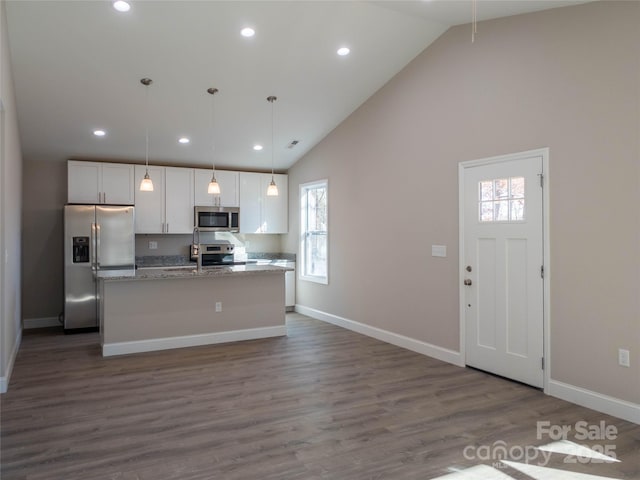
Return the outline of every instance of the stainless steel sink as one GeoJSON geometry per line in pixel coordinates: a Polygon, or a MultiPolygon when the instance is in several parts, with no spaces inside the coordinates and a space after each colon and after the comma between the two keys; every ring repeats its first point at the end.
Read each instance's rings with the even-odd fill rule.
{"type": "Polygon", "coordinates": [[[175,267],[167,267],[163,268],[163,271],[174,272],[189,272],[196,271],[196,267],[186,266],[177,266],[175,267]]]}
{"type": "Polygon", "coordinates": [[[175,266],[164,266],[142,267],[138,267],[138,270],[152,270],[173,271],[188,271],[195,270],[197,266],[181,265],[177,265],[175,266]]]}

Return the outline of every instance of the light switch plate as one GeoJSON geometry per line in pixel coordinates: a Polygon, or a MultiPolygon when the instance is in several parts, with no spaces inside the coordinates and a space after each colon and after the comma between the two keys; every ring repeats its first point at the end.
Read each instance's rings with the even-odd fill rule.
{"type": "Polygon", "coordinates": [[[158,248],[158,244],[157,241],[149,241],[149,249],[156,249],[158,248]]]}
{"type": "Polygon", "coordinates": [[[621,366],[626,367],[630,367],[630,354],[629,350],[620,348],[618,352],[619,356],[618,359],[620,367],[621,366]]]}
{"type": "Polygon", "coordinates": [[[432,256],[435,257],[445,257],[447,256],[446,251],[446,246],[442,245],[432,245],[432,256]]]}

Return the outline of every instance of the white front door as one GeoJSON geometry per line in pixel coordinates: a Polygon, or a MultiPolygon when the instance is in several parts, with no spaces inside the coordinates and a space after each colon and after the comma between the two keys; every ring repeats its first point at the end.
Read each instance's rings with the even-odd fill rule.
{"type": "Polygon", "coordinates": [[[538,387],[543,387],[543,280],[542,276],[543,256],[543,217],[542,188],[543,156],[532,152],[531,156],[518,154],[493,160],[461,163],[462,235],[462,294],[465,328],[465,353],[467,365],[538,387]]]}

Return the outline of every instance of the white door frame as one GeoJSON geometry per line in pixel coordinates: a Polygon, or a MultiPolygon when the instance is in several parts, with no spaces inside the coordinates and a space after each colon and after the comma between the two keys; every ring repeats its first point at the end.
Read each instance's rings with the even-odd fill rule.
{"type": "Polygon", "coordinates": [[[464,220],[464,197],[465,173],[466,169],[479,166],[504,162],[537,156],[542,156],[543,172],[543,246],[543,263],[544,267],[543,290],[543,341],[544,369],[543,374],[544,392],[548,393],[551,365],[550,344],[551,346],[550,329],[550,277],[551,279],[549,220],[549,147],[469,161],[460,162],[458,167],[459,195],[459,313],[460,343],[460,361],[462,366],[466,366],[466,338],[465,305],[464,274],[462,266],[464,265],[464,241],[465,237],[464,220]]]}

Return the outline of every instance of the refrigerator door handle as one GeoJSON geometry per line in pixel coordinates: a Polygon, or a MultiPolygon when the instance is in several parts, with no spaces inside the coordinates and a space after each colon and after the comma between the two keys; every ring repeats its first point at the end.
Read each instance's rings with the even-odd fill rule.
{"type": "Polygon", "coordinates": [[[90,248],[90,254],[91,268],[94,272],[96,269],[96,224],[92,222],[91,225],[90,248]]]}
{"type": "Polygon", "coordinates": [[[95,251],[96,253],[95,257],[96,261],[96,269],[100,269],[100,239],[101,227],[99,223],[96,223],[96,237],[95,235],[96,241],[96,247],[95,251]]]}

